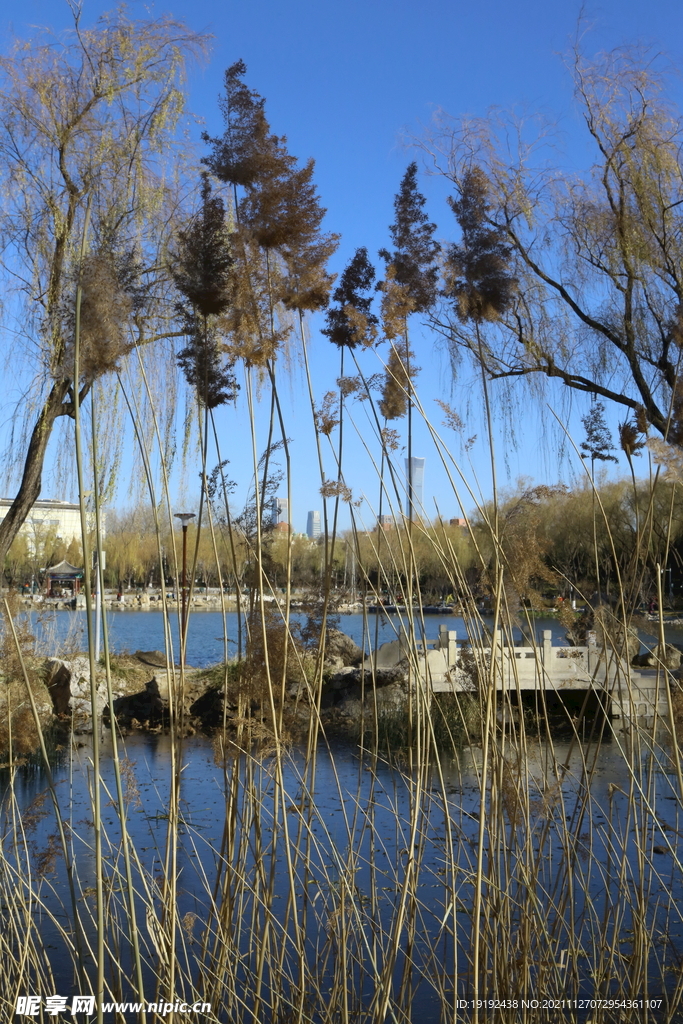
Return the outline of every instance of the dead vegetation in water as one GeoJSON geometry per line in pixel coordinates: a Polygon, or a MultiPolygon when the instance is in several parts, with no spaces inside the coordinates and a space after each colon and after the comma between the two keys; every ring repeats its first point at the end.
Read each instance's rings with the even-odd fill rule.
{"type": "Polygon", "coordinates": [[[0,601],[0,757],[4,761],[24,757],[35,752],[39,744],[39,729],[31,705],[28,687],[35,702],[40,727],[47,729],[52,721],[52,702],[43,677],[43,659],[34,655],[35,638],[27,615],[21,611],[18,595],[11,591],[5,600],[0,601]]]}

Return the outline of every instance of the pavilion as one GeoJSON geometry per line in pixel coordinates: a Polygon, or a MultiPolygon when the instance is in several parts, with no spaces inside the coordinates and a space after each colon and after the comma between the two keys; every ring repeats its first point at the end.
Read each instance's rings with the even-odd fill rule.
{"type": "Polygon", "coordinates": [[[65,560],[45,570],[46,588],[47,597],[55,597],[64,596],[64,591],[67,587],[74,597],[79,593],[81,582],[83,578],[83,569],[77,568],[65,560]]]}

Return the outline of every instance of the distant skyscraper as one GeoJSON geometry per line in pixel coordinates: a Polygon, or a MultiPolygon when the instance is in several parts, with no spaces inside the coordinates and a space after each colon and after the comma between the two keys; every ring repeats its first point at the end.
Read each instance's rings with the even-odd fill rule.
{"type": "Polygon", "coordinates": [[[425,458],[413,457],[409,460],[405,458],[406,486],[407,495],[406,506],[406,516],[412,522],[423,515],[423,489],[425,458]]]}
{"type": "Polygon", "coordinates": [[[288,499],[276,497],[272,499],[270,507],[271,511],[271,525],[276,526],[281,523],[288,523],[288,499]]]}
{"type": "Polygon", "coordinates": [[[307,526],[306,530],[307,536],[311,539],[318,539],[321,534],[321,516],[319,511],[309,511],[307,518],[307,526]]]}

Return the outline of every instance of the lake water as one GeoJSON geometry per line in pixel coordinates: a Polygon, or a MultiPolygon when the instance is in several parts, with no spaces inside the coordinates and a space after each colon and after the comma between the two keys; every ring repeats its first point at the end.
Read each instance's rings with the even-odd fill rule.
{"type": "MultiPolygon", "coordinates": [[[[221,761],[211,740],[198,735],[182,745],[177,910],[187,927],[178,938],[178,958],[187,976],[197,980],[202,931],[219,868],[224,869],[226,929],[236,937],[229,971],[245,1002],[215,1007],[220,1024],[248,1024],[256,976],[274,986],[280,947],[290,979],[296,975],[292,928],[293,906],[306,936],[306,969],[324,999],[339,988],[341,954],[339,922],[347,919],[346,950],[351,1024],[371,1024],[372,964],[383,960],[404,892],[416,915],[400,928],[400,949],[393,972],[392,1020],[439,1024],[453,1020],[453,1000],[471,996],[470,958],[479,829],[483,820],[486,910],[483,923],[489,958],[501,957],[517,978],[524,946],[529,996],[542,998],[649,997],[665,1000],[657,1012],[595,1015],[590,1007],[525,1017],[527,1022],[680,1022],[675,996],[670,1013],[665,1001],[678,987],[683,961],[683,806],[670,745],[657,746],[647,734],[608,733],[600,745],[526,740],[523,762],[510,742],[501,738],[502,774],[490,780],[481,806],[481,748],[469,747],[418,776],[364,756],[352,747],[319,745],[314,798],[306,796],[304,755],[296,749],[284,758],[284,791],[277,791],[272,760],[242,757],[221,761]],[[234,822],[235,849],[242,850],[239,873],[220,856],[227,817],[234,822]],[[277,934],[265,966],[256,962],[257,936],[267,918],[277,934]],[[532,794],[523,820],[516,816],[514,781],[522,778],[532,794]],[[597,942],[608,949],[601,978],[594,977],[597,942]],[[502,812],[488,820],[495,787],[502,787],[502,812]],[[300,849],[309,851],[305,871],[297,857],[300,849]],[[538,938],[526,949],[523,936],[530,931],[538,938]],[[410,848],[418,852],[408,877],[410,848]],[[497,912],[499,890],[509,898],[497,912]],[[295,892],[289,887],[293,855],[295,892]]],[[[134,880],[138,893],[155,890],[166,855],[172,760],[170,737],[133,734],[121,741],[126,773],[128,823],[138,856],[134,880]]],[[[26,768],[15,773],[14,794],[27,824],[27,847],[39,892],[40,933],[55,982],[49,994],[74,992],[73,970],[57,926],[69,918],[64,865],[59,857],[42,880],[37,866],[56,829],[42,770],[26,768]]],[[[76,749],[53,767],[61,813],[75,844],[80,906],[91,913],[93,878],[90,741],[82,737],[76,749]]],[[[102,761],[105,872],[113,893],[122,893],[120,825],[115,804],[110,738],[105,731],[102,761]]],[[[163,619],[159,612],[108,613],[113,650],[164,649],[163,619]]],[[[189,618],[188,663],[199,666],[222,660],[222,615],[202,612],[189,618]]],[[[341,615],[338,627],[366,648],[396,637],[399,619],[341,615]]],[[[61,612],[40,626],[56,639],[83,628],[84,614],[61,612]]],[[[463,620],[433,616],[425,624],[430,639],[443,622],[465,639],[463,620]]],[[[5,790],[3,844],[12,860],[10,791],[5,790]]],[[[154,942],[141,900],[140,931],[151,963],[154,942]]],[[[557,621],[535,621],[536,636],[549,628],[557,645],[565,638],[557,621]]],[[[485,1014],[482,1021],[522,1022],[520,1014],[485,1014]]],[[[325,1005],[311,1005],[309,1021],[329,1022],[325,1005]]],[[[228,637],[236,641],[237,615],[227,615],[228,637]]],[[[486,991],[488,998],[504,998],[505,992],[486,991]]]]}
{"type": "MultiPolygon", "coordinates": [[[[107,623],[111,650],[116,653],[157,650],[164,650],[165,622],[163,613],[154,611],[107,611],[107,623]]],[[[190,615],[188,626],[186,661],[189,666],[202,667],[221,662],[224,656],[223,617],[220,612],[201,612],[190,615]]],[[[376,635],[380,644],[395,639],[401,632],[401,621],[398,615],[347,614],[338,616],[338,627],[366,651],[374,649],[376,635]]],[[[44,650],[51,641],[58,645],[70,635],[82,649],[87,649],[85,612],[56,611],[42,616],[33,613],[34,628],[44,650]]],[[[467,631],[463,619],[457,616],[435,616],[425,616],[425,631],[427,640],[437,639],[440,623],[457,632],[459,639],[466,639],[467,631]]],[[[541,640],[544,629],[551,629],[554,644],[564,644],[564,630],[555,618],[535,619],[533,626],[536,637],[541,640]]],[[[226,613],[225,620],[229,655],[234,656],[237,650],[238,620],[236,613],[226,613]]],[[[179,659],[177,616],[171,615],[168,620],[174,647],[174,659],[179,659]]],[[[296,613],[291,616],[293,622],[305,622],[305,616],[296,613]]],[[[512,635],[516,642],[521,642],[522,630],[515,630],[512,635]]]]}
{"type": "MultiPolygon", "coordinates": [[[[238,937],[229,969],[245,1005],[216,1007],[216,1019],[227,1024],[251,1021],[248,1009],[258,969],[254,935],[272,912],[278,938],[262,977],[268,988],[281,945],[293,942],[288,862],[293,853],[282,827],[310,854],[306,869],[297,861],[294,868],[296,910],[305,934],[308,969],[317,981],[323,1003],[313,1001],[307,1021],[328,1022],[323,1001],[339,979],[338,926],[345,913],[349,921],[346,950],[351,1022],[370,1024],[373,956],[381,963],[406,880],[409,850],[414,839],[417,860],[409,884],[409,904],[417,909],[412,928],[400,928],[401,948],[394,970],[393,1020],[436,1024],[455,1019],[448,1013],[456,996],[468,998],[472,993],[469,966],[476,853],[481,808],[478,775],[482,751],[465,747],[459,756],[422,777],[417,831],[410,836],[417,778],[343,747],[319,748],[314,800],[305,800],[303,755],[295,751],[284,762],[284,793],[277,797],[273,762],[239,758],[221,764],[209,739],[198,737],[184,744],[177,857],[177,911],[187,926],[178,943],[178,963],[196,978],[203,926],[214,885],[228,808],[234,808],[236,848],[243,851],[239,872],[225,874],[225,928],[238,937]],[[259,804],[250,806],[246,797],[253,786],[259,794],[259,804]]],[[[510,901],[500,922],[493,916],[485,922],[488,946],[512,964],[525,929],[546,929],[547,946],[529,948],[530,997],[551,998],[662,996],[662,965],[669,962],[674,989],[683,942],[683,887],[677,845],[681,826],[672,765],[665,759],[634,758],[636,786],[646,782],[647,792],[630,805],[621,739],[593,748],[556,744],[553,759],[547,746],[530,741],[526,766],[536,809],[528,821],[486,824],[486,875],[503,879],[510,901]],[[635,944],[634,917],[642,894],[646,905],[638,925],[663,939],[650,949],[646,965],[656,978],[648,987],[628,963],[635,944]],[[595,980],[591,958],[597,932],[617,948],[608,976],[595,980]],[[590,798],[585,797],[587,760],[590,771],[590,798]],[[565,766],[560,787],[557,782],[556,766],[565,766]],[[616,869],[624,849],[626,872],[616,869]]],[[[134,876],[140,893],[157,879],[166,856],[171,756],[169,736],[129,735],[124,741],[129,827],[140,860],[134,876]]],[[[56,788],[76,849],[81,904],[89,913],[95,881],[92,855],[90,750],[87,744],[55,769],[56,788]]],[[[74,992],[72,969],[50,915],[62,923],[68,916],[64,869],[60,858],[42,882],[36,874],[44,939],[57,993],[74,992]]],[[[43,805],[46,815],[26,815],[29,848],[37,858],[55,830],[42,772],[25,770],[16,773],[15,794],[22,809],[43,805]]],[[[673,1013],[594,1015],[588,1007],[565,1014],[484,1014],[483,1022],[679,1021],[673,1013]]],[[[120,830],[116,808],[105,799],[103,813],[105,874],[115,880],[114,892],[122,893],[120,830]]],[[[101,774],[108,793],[114,792],[112,764],[105,736],[101,774]]],[[[149,923],[140,907],[140,932],[151,957],[149,923]]],[[[285,969],[296,976],[295,958],[286,956],[285,969]]],[[[505,993],[488,991],[487,997],[503,998],[505,993]]]]}

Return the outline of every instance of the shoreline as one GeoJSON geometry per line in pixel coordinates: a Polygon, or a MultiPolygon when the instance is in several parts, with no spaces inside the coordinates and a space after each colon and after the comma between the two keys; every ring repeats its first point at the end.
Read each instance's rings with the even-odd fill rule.
{"type": "MultiPolygon", "coordinates": [[[[165,604],[159,596],[132,595],[123,601],[107,598],[102,603],[103,610],[110,612],[180,612],[181,602],[167,598],[165,604]]],[[[75,607],[72,599],[65,600],[26,595],[19,595],[19,603],[23,608],[37,612],[46,611],[85,611],[85,600],[81,594],[75,607]]],[[[405,607],[392,605],[384,607],[374,604],[365,606],[360,602],[341,602],[338,606],[329,608],[328,615],[357,615],[367,612],[368,616],[380,615],[387,618],[406,615],[405,607]]],[[[212,595],[195,595],[187,608],[192,612],[237,613],[238,607],[235,599],[226,597],[223,609],[220,599],[212,595]]],[[[465,618],[466,612],[458,606],[430,606],[421,609],[415,607],[414,612],[430,620],[439,615],[449,618],[465,618]]],[[[558,619],[558,609],[552,607],[539,611],[524,610],[531,620],[558,619]]],[[[297,599],[290,603],[290,612],[305,614],[311,605],[297,599]]],[[[284,609],[284,603],[272,597],[265,597],[266,606],[284,609]]],[[[683,624],[683,620],[669,620],[665,619],[665,624],[683,624]]],[[[481,612],[483,618],[492,617],[492,612],[481,612]]],[[[248,610],[242,605],[241,611],[245,616],[248,610]]],[[[582,609],[576,609],[578,615],[582,609]]]]}

